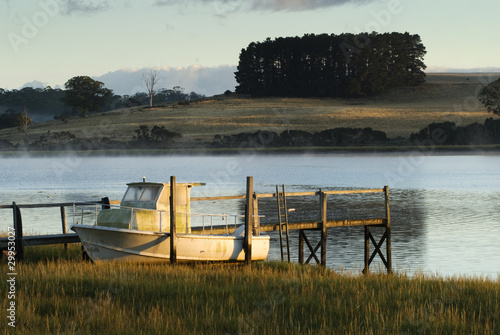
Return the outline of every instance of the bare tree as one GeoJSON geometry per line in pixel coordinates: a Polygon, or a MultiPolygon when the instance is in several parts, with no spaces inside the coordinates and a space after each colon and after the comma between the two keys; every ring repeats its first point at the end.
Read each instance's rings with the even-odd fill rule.
{"type": "Polygon", "coordinates": [[[24,133],[24,140],[25,146],[29,146],[28,129],[32,122],[32,120],[29,116],[26,107],[25,107],[23,113],[18,115],[17,123],[18,129],[20,132],[24,133]]]}
{"type": "Polygon", "coordinates": [[[143,79],[147,90],[147,92],[150,98],[149,106],[152,107],[153,103],[154,88],[155,86],[159,81],[158,74],[158,70],[157,68],[153,68],[143,75],[143,79]]]}

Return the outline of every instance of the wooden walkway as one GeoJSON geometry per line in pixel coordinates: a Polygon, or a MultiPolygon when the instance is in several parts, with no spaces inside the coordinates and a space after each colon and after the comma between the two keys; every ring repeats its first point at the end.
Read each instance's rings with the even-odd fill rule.
{"type": "MultiPolygon", "coordinates": [[[[0,209],[11,209],[13,212],[13,225],[12,230],[13,236],[0,238],[0,250],[8,250],[9,242],[14,241],[16,248],[16,258],[22,260],[24,256],[24,246],[48,245],[55,244],[64,244],[66,249],[68,243],[81,243],[78,235],[74,233],[67,233],[66,212],[66,207],[85,206],[98,206],[102,208],[109,208],[109,204],[118,204],[119,201],[110,201],[104,197],[101,201],[93,202],[74,202],[58,203],[36,204],[17,204],[14,202],[10,205],[0,205],[0,209]],[[22,208],[26,209],[47,208],[59,208],[62,234],[35,235],[31,236],[24,236],[23,231],[23,224],[21,212],[22,208]]],[[[11,231],[9,230],[9,236],[11,231]]]]}
{"type": "MultiPolygon", "coordinates": [[[[390,208],[389,198],[389,188],[386,186],[379,189],[325,191],[321,189],[314,192],[287,192],[285,197],[318,197],[319,207],[318,220],[303,222],[288,222],[288,230],[299,230],[298,253],[298,263],[307,264],[313,260],[322,266],[326,266],[326,254],[327,232],[328,228],[364,226],[364,266],[363,273],[368,274],[370,265],[376,256],[380,257],[388,273],[392,273],[390,208]],[[328,196],[337,195],[371,194],[379,193],[384,197],[385,213],[384,217],[361,219],[352,218],[343,220],[327,217],[328,196]],[[319,231],[319,240],[318,245],[312,246],[307,235],[314,231],[319,231]],[[383,228],[382,236],[378,241],[372,233],[372,228],[383,228]],[[369,252],[372,244],[373,251],[369,252]],[[385,243],[385,254],[383,247],[385,243]]],[[[110,202],[106,197],[100,201],[94,202],[41,204],[16,205],[16,203],[0,206],[0,209],[13,209],[13,225],[18,258],[23,259],[23,246],[76,243],[80,242],[77,235],[72,233],[68,234],[66,228],[66,207],[83,206],[91,205],[109,209],[109,204],[119,204],[119,200],[110,202]],[[56,207],[60,207],[62,234],[23,236],[21,208],[42,208],[56,207]]],[[[245,199],[245,214],[246,232],[245,245],[246,255],[251,255],[251,237],[262,232],[268,232],[279,231],[279,223],[271,224],[260,224],[258,215],[259,211],[259,199],[270,198],[276,198],[278,193],[270,193],[260,194],[253,192],[253,177],[247,177],[247,191],[245,195],[209,197],[192,197],[190,201],[219,201],[245,199]]],[[[173,264],[176,260],[175,215],[179,215],[172,210],[170,211],[171,227],[174,238],[171,238],[171,247],[173,251],[173,264]]],[[[234,226],[210,226],[210,234],[225,234],[234,232],[234,226]]],[[[200,227],[191,227],[191,232],[195,234],[204,234],[208,228],[200,227]]],[[[7,249],[9,238],[0,238],[0,250],[7,249]]],[[[172,199],[175,202],[175,187],[171,187],[172,199]]],[[[171,177],[171,186],[175,184],[175,177],[171,177]]],[[[248,258],[247,263],[252,262],[248,258]]],[[[176,207],[171,205],[171,209],[176,207]]]]}

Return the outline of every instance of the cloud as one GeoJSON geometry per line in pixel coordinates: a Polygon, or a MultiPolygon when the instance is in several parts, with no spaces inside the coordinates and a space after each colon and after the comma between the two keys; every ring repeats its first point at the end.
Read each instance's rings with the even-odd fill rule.
{"type": "MultiPolygon", "coordinates": [[[[245,10],[264,11],[304,11],[350,4],[357,5],[372,2],[377,0],[198,0],[193,2],[212,6],[217,15],[223,16],[229,13],[245,10]]],[[[155,5],[158,6],[169,6],[178,5],[180,1],[168,0],[156,0],[155,5]]]]}
{"type": "Polygon", "coordinates": [[[109,10],[111,6],[108,0],[103,1],[95,0],[61,0],[61,5],[62,11],[65,15],[80,14],[90,15],[109,10]]]}
{"type": "Polygon", "coordinates": [[[361,4],[365,3],[372,2],[371,0],[269,0],[250,0],[252,8],[259,10],[291,11],[300,11],[316,9],[330,7],[338,6],[348,4],[361,4]]]}
{"type": "Polygon", "coordinates": [[[154,4],[154,5],[162,7],[163,6],[171,6],[177,4],[177,1],[171,0],[157,0],[154,4]]]}
{"type": "MultiPolygon", "coordinates": [[[[176,86],[180,86],[184,88],[186,92],[194,92],[208,96],[217,94],[221,94],[227,90],[234,91],[236,84],[234,73],[236,70],[236,66],[224,65],[213,67],[204,67],[197,65],[193,65],[188,67],[166,67],[158,68],[158,74],[159,82],[157,89],[165,88],[170,89],[176,86]]],[[[146,90],[143,80],[143,74],[147,72],[151,68],[144,68],[140,69],[122,69],[104,74],[104,75],[93,78],[104,83],[106,87],[113,90],[115,94],[124,95],[132,95],[138,92],[145,92],[146,90]]]]}
{"type": "Polygon", "coordinates": [[[39,80],[33,80],[35,81],[28,82],[24,84],[21,88],[31,87],[34,88],[45,88],[50,85],[49,84],[45,82],[37,81],[39,80]]]}

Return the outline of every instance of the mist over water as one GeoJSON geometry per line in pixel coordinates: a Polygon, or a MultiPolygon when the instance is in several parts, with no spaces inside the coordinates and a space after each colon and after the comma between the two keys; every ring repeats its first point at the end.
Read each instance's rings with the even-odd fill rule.
{"type": "MultiPolygon", "coordinates": [[[[245,194],[246,176],[254,176],[254,190],[259,193],[275,192],[275,184],[286,184],[286,191],[310,191],[352,188],[381,188],[386,185],[390,186],[393,265],[396,271],[414,272],[419,270],[446,275],[460,274],[497,276],[500,272],[500,229],[498,205],[500,201],[500,155],[455,155],[433,156],[405,154],[382,155],[287,155],[267,156],[247,155],[213,156],[93,157],[67,156],[44,158],[0,158],[0,205],[10,204],[14,201],[19,204],[83,201],[97,201],[106,196],[114,200],[121,199],[127,183],[141,181],[144,175],[148,181],[168,182],[171,175],[175,175],[178,182],[205,182],[206,186],[194,187],[191,192],[192,197],[245,194]]],[[[363,264],[363,227],[329,228],[327,247],[327,267],[362,270],[363,264]]],[[[328,196],[328,219],[383,217],[383,194],[328,196]]],[[[61,233],[59,208],[22,210],[25,233],[61,233]]],[[[289,208],[296,208],[290,215],[290,220],[317,220],[319,216],[318,197],[289,198],[289,208]]],[[[192,202],[192,212],[243,214],[243,203],[237,200],[216,202],[192,202]]],[[[259,203],[260,214],[265,214],[262,223],[276,222],[276,205],[274,199],[262,199],[259,203]]],[[[0,231],[6,231],[12,224],[12,210],[0,209],[0,231]]],[[[269,259],[279,259],[279,242],[277,234],[271,233],[271,249],[269,259]]],[[[298,231],[291,232],[292,259],[297,259],[298,231]]],[[[314,245],[319,238],[319,232],[311,231],[306,234],[314,245]]],[[[67,208],[68,227],[73,223],[72,210],[67,208]]],[[[378,240],[383,231],[374,230],[378,240]]],[[[201,223],[193,220],[194,225],[201,223]]]]}

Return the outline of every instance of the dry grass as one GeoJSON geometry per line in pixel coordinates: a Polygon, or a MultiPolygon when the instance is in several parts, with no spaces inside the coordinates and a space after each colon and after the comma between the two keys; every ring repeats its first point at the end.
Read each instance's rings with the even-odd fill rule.
{"type": "MultiPolygon", "coordinates": [[[[65,123],[54,121],[37,124],[31,128],[30,134],[32,141],[49,130],[53,132],[68,131],[80,138],[103,137],[119,140],[129,140],[140,125],[147,125],[151,128],[155,125],[164,125],[167,129],[182,133],[184,141],[203,140],[211,140],[215,134],[228,135],[244,132],[254,132],[258,130],[270,130],[279,133],[288,129],[294,129],[314,132],[337,127],[368,127],[386,132],[389,137],[406,137],[433,122],[453,121],[458,125],[465,125],[475,122],[483,123],[486,118],[493,116],[476,100],[477,91],[486,83],[497,78],[489,74],[429,74],[426,84],[416,87],[397,88],[377,97],[362,99],[311,99],[289,98],[250,98],[246,96],[218,96],[185,106],[171,105],[149,109],[134,108],[118,110],[82,118],[74,118],[65,123]]],[[[21,135],[14,129],[0,130],[0,139],[7,139],[18,143],[22,141],[21,135]]]]}
{"type": "MultiPolygon", "coordinates": [[[[321,267],[273,262],[254,263],[252,267],[206,264],[171,266],[167,264],[153,264],[149,265],[114,263],[92,264],[81,260],[78,245],[71,245],[69,254],[63,253],[61,245],[26,248],[25,261],[16,265],[16,334],[497,334],[500,330],[500,281],[492,279],[459,277],[445,278],[417,275],[413,277],[402,275],[342,275],[321,267]]],[[[1,294],[0,305],[3,309],[9,302],[6,294],[1,294]]],[[[7,292],[8,281],[1,280],[0,291],[7,292]]],[[[12,331],[4,318],[3,333],[8,334],[12,331]]]]}

